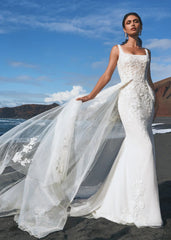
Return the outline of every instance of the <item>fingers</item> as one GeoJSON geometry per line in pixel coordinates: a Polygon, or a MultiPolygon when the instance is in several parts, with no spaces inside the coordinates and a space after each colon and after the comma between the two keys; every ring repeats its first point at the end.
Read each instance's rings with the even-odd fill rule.
{"type": "Polygon", "coordinates": [[[84,96],[79,98],[75,99],[77,100],[81,100],[83,102],[90,100],[91,99],[87,96],[84,96]]]}
{"type": "Polygon", "coordinates": [[[83,97],[79,97],[81,98],[77,98],[76,100],[83,100],[83,97]]]}

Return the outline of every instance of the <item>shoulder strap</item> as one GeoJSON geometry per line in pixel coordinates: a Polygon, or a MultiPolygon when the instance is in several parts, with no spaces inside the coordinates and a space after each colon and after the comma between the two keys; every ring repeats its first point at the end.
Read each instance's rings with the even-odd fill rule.
{"type": "Polygon", "coordinates": [[[118,54],[123,53],[122,48],[118,43],[119,52],[120,53],[118,54]]]}
{"type": "Polygon", "coordinates": [[[146,55],[148,56],[148,50],[145,48],[146,55]]]}

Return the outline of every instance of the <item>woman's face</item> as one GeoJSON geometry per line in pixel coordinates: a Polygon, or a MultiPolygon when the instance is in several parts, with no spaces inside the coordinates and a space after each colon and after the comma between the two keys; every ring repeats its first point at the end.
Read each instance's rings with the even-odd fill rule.
{"type": "Polygon", "coordinates": [[[123,30],[129,35],[132,36],[138,35],[139,33],[142,29],[141,22],[140,24],[139,18],[133,15],[129,15],[125,20],[125,26],[123,30]]]}

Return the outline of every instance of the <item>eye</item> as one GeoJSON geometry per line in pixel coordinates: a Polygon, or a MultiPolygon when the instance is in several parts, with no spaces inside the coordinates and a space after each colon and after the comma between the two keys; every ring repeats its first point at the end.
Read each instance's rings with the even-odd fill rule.
{"type": "Polygon", "coordinates": [[[131,21],[130,20],[126,22],[126,24],[130,24],[131,21]]]}

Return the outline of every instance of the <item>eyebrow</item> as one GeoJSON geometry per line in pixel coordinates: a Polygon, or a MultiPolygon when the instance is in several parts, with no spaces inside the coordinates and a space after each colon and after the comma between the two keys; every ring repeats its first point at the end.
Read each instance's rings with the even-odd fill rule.
{"type": "MultiPolygon", "coordinates": [[[[134,22],[134,20],[138,20],[140,19],[137,18],[133,19],[134,22]]],[[[125,20],[127,21],[125,22],[132,21],[128,19],[129,20],[125,20]]]]}

